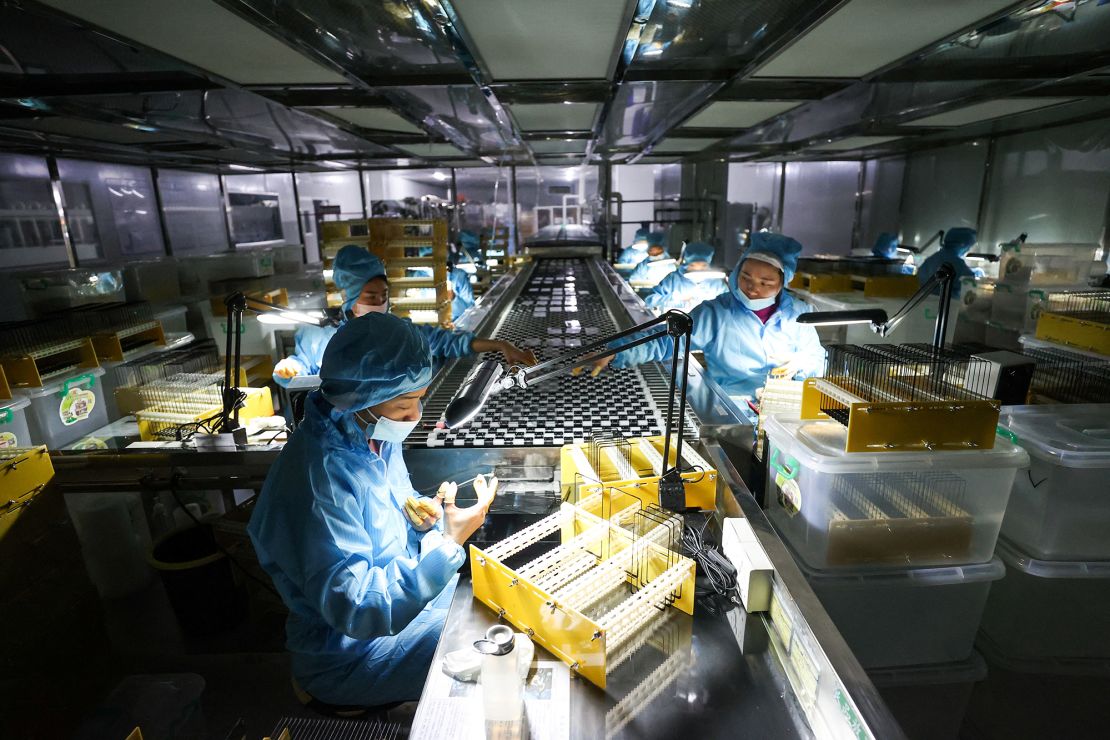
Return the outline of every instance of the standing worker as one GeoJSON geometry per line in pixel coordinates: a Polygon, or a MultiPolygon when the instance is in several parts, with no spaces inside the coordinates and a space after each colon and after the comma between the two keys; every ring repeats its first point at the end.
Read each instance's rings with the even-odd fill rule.
{"type": "MultiPolygon", "coordinates": [[[[781,370],[790,377],[802,378],[814,375],[823,367],[824,353],[814,327],[797,323],[797,317],[810,310],[806,304],[793,298],[784,288],[793,276],[802,247],[795,239],[761,231],[752,236],[751,246],[729,276],[729,291],[697,306],[689,313],[693,322],[690,350],[703,352],[709,376],[733,397],[753,397],[773,370],[781,370]]],[[[596,362],[593,371],[595,375],[611,362],[617,367],[627,367],[671,358],[674,341],[669,337],[662,337],[596,362]]]]}
{"type": "Polygon", "coordinates": [[[452,322],[457,321],[466,310],[475,304],[473,288],[470,282],[470,275],[457,266],[448,262],[448,289],[452,302],[452,322]]]}
{"type": "Polygon", "coordinates": [[[710,265],[715,254],[714,248],[705,242],[694,242],[687,245],[683,253],[679,268],[665,277],[645,300],[646,305],[665,311],[671,309],[689,310],[704,301],[712,299],[728,290],[728,286],[724,278],[709,276],[706,280],[700,277],[709,274],[710,265]]]}
{"type": "MultiPolygon", "coordinates": [[[[964,259],[977,242],[977,230],[967,227],[955,227],[946,231],[941,239],[940,249],[923,262],[917,272],[919,284],[923,284],[933,277],[942,264],[949,264],[955,272],[951,296],[954,300],[961,295],[961,278],[977,276],[976,272],[969,267],[964,259]]],[[[940,295],[940,286],[933,293],[940,295]]]]}
{"type": "MultiPolygon", "coordinates": [[[[340,249],[333,264],[333,280],[344,296],[340,326],[351,318],[370,313],[388,313],[389,286],[383,262],[363,248],[355,245],[348,245],[340,249]]],[[[522,350],[506,341],[477,338],[471,333],[453,332],[434,326],[421,324],[413,326],[426,338],[434,358],[452,358],[480,352],[501,352],[510,363],[530,365],[537,363],[531,350],[522,350]]],[[[304,326],[296,332],[296,349],[294,355],[280,361],[275,367],[273,378],[279,385],[286,386],[291,378],[297,375],[319,374],[321,361],[328,343],[336,333],[337,326],[322,327],[304,326]]]]}
{"type": "Polygon", "coordinates": [[[402,443],[421,418],[421,400],[433,375],[427,339],[412,323],[389,315],[369,315],[350,321],[336,333],[323,356],[320,388],[308,395],[305,419],[272,465],[247,528],[260,561],[289,609],[286,631],[295,685],[303,701],[329,704],[335,712],[418,699],[453,595],[457,571],[466,559],[461,545],[482,525],[497,488],[496,478],[474,480],[478,503],[465,509],[454,505],[455,483],[445,483],[435,499],[417,497],[402,454],[402,443]]]}

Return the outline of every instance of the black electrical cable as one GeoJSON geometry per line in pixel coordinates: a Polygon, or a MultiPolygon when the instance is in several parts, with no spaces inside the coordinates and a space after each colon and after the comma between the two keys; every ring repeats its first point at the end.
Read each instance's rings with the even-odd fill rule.
{"type": "Polygon", "coordinates": [[[682,538],[683,554],[695,561],[697,567],[695,585],[695,597],[710,614],[717,615],[741,603],[739,593],[736,568],[715,544],[707,543],[704,536],[704,531],[710,520],[706,519],[700,529],[690,526],[685,527],[682,538]]]}
{"type": "MultiPolygon", "coordinates": [[[[283,600],[280,593],[269,584],[256,576],[252,573],[233,556],[230,552],[217,542],[214,542],[216,548],[237,568],[247,577],[251,579],[278,598],[283,600]]],[[[199,526],[203,523],[183,504],[177,492],[176,481],[178,476],[176,473],[171,477],[170,486],[170,492],[178,506],[185,512],[195,525],[199,526]]]]}

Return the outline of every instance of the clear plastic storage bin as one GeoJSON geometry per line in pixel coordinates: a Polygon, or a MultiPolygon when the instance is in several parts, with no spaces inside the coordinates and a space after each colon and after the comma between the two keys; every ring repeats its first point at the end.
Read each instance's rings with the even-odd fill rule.
{"type": "Polygon", "coordinates": [[[31,438],[26,413],[30,401],[25,398],[17,398],[9,400],[0,400],[0,449],[32,446],[31,438]]]}
{"type": "Polygon", "coordinates": [[[945,452],[844,453],[845,427],[834,421],[799,421],[777,416],[766,419],[768,473],[767,512],[774,526],[811,568],[883,569],[983,563],[991,559],[1016,470],[1028,464],[1028,455],[1019,447],[999,437],[993,449],[945,452]]]}
{"type": "Polygon", "coordinates": [[[876,669],[868,672],[869,677],[910,740],[957,740],[959,735],[975,684],[986,679],[988,672],[983,656],[973,650],[970,659],[956,663],[876,669]]]}
{"type": "Polygon", "coordinates": [[[799,561],[799,567],[830,617],[863,667],[874,668],[960,662],[969,658],[992,584],[1005,576],[1005,565],[996,558],[987,563],[943,568],[922,568],[883,572],[814,571],[799,561]]]}
{"type": "Polygon", "coordinates": [[[992,589],[982,621],[982,631],[1003,655],[1019,660],[1038,660],[1047,658],[1110,659],[1110,561],[1039,561],[1003,539],[998,543],[998,554],[1006,568],[1006,577],[992,589]]]}
{"type": "Polygon", "coordinates": [[[188,332],[187,309],[184,305],[165,305],[167,306],[154,307],[154,311],[153,315],[154,319],[160,322],[165,333],[181,333],[188,332]]]}
{"type": "Polygon", "coordinates": [[[999,280],[1006,283],[1040,285],[1086,285],[1098,267],[1098,255],[1100,248],[1098,244],[1039,244],[1025,243],[1003,245],[1000,257],[999,280]]]}
{"type": "Polygon", "coordinates": [[[32,440],[35,444],[42,444],[51,449],[57,449],[92,433],[108,423],[108,413],[101,379],[105,372],[102,367],[82,369],[73,374],[48,382],[44,387],[22,391],[30,403],[27,414],[32,440]]]}
{"type": "Polygon", "coordinates": [[[1016,476],[1002,527],[1002,534],[1022,551],[1042,560],[1110,560],[1110,404],[1069,405],[1010,406],[1003,410],[999,423],[1030,456],[1029,467],[1016,476]]]}

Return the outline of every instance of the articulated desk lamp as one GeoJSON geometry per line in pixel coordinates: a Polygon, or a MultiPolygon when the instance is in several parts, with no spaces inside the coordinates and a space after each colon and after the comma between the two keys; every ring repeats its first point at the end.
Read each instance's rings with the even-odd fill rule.
{"type": "Polygon", "coordinates": [[[247,310],[259,315],[259,320],[265,323],[301,323],[320,326],[330,323],[331,319],[322,312],[305,312],[294,310],[237,292],[228,296],[224,302],[227,309],[224,380],[222,399],[222,409],[216,429],[216,434],[206,441],[208,445],[223,447],[246,444],[246,428],[239,424],[239,409],[245,404],[246,396],[238,388],[241,366],[241,332],[243,315],[247,310]]]}
{"type": "Polygon", "coordinates": [[[880,336],[885,337],[890,333],[923,301],[938,287],[940,288],[940,301],[932,345],[935,350],[943,349],[947,329],[955,270],[945,262],[919,289],[895,315],[889,318],[883,309],[863,309],[859,310],[810,312],[800,315],[797,319],[798,323],[824,326],[866,323],[871,325],[871,329],[880,336]]]}
{"type": "Polygon", "coordinates": [[[681,511],[686,508],[684,487],[680,468],[687,395],[687,370],[689,363],[692,320],[685,312],[670,310],[656,318],[531,367],[512,366],[507,370],[498,362],[491,360],[482,361],[472,370],[444,412],[444,421],[448,428],[457,428],[469,422],[480,412],[491,395],[508,388],[527,388],[565,372],[588,365],[622,351],[662,337],[672,337],[674,342],[670,379],[670,394],[665,425],[663,461],[664,471],[659,483],[660,506],[671,511],[681,511]],[[658,326],[654,332],[616,348],[610,348],[608,344],[658,326]],[[686,339],[682,355],[682,379],[678,384],[679,351],[682,337],[686,339]],[[671,435],[676,436],[674,465],[670,464],[671,435]],[[678,389],[678,412],[675,416],[675,393],[678,389]]]}

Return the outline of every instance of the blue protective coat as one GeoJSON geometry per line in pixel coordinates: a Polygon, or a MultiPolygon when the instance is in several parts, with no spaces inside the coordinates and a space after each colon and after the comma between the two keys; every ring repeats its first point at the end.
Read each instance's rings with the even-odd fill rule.
{"type": "MultiPolygon", "coordinates": [[[[742,305],[738,298],[737,277],[741,262],[731,272],[728,283],[729,291],[695,307],[690,313],[694,325],[691,337],[691,350],[704,352],[709,376],[731,396],[752,396],[764,383],[771,370],[792,361],[798,369],[796,377],[802,378],[814,375],[822,369],[825,355],[814,327],[795,322],[796,317],[810,310],[809,306],[795,299],[785,290],[780,292],[777,311],[763,324],[754,312],[742,305]]],[[[663,337],[619,353],[612,364],[616,367],[629,367],[647,362],[669,360],[673,350],[673,339],[663,337]]]]}
{"type": "Polygon", "coordinates": [[[424,386],[432,378],[426,343],[398,318],[374,315],[352,321],[325,357],[321,389],[308,395],[305,418],[271,468],[247,528],[260,561],[289,609],[286,631],[293,673],[300,686],[318,700],[333,704],[369,706],[418,698],[444,623],[464,553],[458,544],[414,530],[403,510],[405,500],[414,494],[400,444],[382,443],[377,454],[370,449],[353,411],[424,386]],[[436,539],[421,553],[420,542],[425,536],[436,539]],[[387,334],[388,350],[378,339],[387,334]],[[364,336],[349,341],[359,328],[364,336]]]}
{"type": "MultiPolygon", "coordinates": [[[[345,323],[367,282],[376,277],[384,277],[386,273],[382,261],[363,248],[352,244],[339,249],[333,264],[333,280],[344,296],[342,307],[344,319],[341,326],[345,323]]],[[[318,375],[325,350],[338,327],[301,326],[295,333],[295,353],[287,358],[288,363],[293,365],[299,375],[318,375]]],[[[455,358],[470,354],[470,346],[474,337],[472,333],[452,332],[435,326],[420,324],[415,327],[425,336],[434,358],[455,358]]],[[[287,387],[290,379],[281,377],[275,374],[272,379],[281,387],[287,387]]]]}
{"type": "Polygon", "coordinates": [[[874,256],[889,259],[893,259],[897,257],[899,241],[897,235],[889,232],[883,232],[878,237],[871,251],[874,256]]]}
{"type": "Polygon", "coordinates": [[[456,267],[451,269],[449,277],[454,294],[452,302],[452,321],[456,320],[469,308],[475,304],[474,296],[469,274],[456,267]]]}
{"type": "Polygon", "coordinates": [[[651,232],[642,228],[637,230],[632,244],[622,250],[618,258],[617,262],[621,264],[629,264],[636,265],[643,261],[647,256],[647,241],[651,232]]]}
{"type": "Polygon", "coordinates": [[[703,242],[694,242],[689,244],[683,252],[682,263],[678,269],[665,277],[645,300],[646,305],[663,310],[676,309],[688,311],[701,302],[712,299],[728,290],[728,285],[724,279],[716,279],[701,281],[693,280],[686,276],[688,265],[697,262],[711,263],[715,254],[713,247],[703,242]]]}
{"type": "MultiPolygon", "coordinates": [[[[636,265],[636,267],[628,277],[628,282],[639,281],[648,281],[660,269],[657,267],[652,267],[652,263],[670,259],[670,255],[665,252],[664,253],[654,257],[645,252],[645,260],[636,265]]],[[[669,269],[674,271],[674,265],[669,269]]]]}
{"type": "MultiPolygon", "coordinates": [[[[964,258],[971,250],[977,240],[976,230],[965,227],[955,227],[947,231],[941,241],[941,248],[925,260],[917,270],[919,285],[923,285],[935,274],[942,264],[949,264],[956,271],[952,287],[952,298],[960,297],[962,291],[961,278],[968,277],[974,278],[980,276],[965,263],[964,258]]],[[[938,296],[940,292],[939,286],[932,292],[938,296]]]]}
{"type": "Polygon", "coordinates": [[[651,294],[645,298],[645,305],[662,311],[673,309],[688,311],[697,305],[728,291],[728,285],[726,280],[718,278],[697,282],[690,280],[683,271],[676,271],[669,274],[656,286],[651,294]]]}

